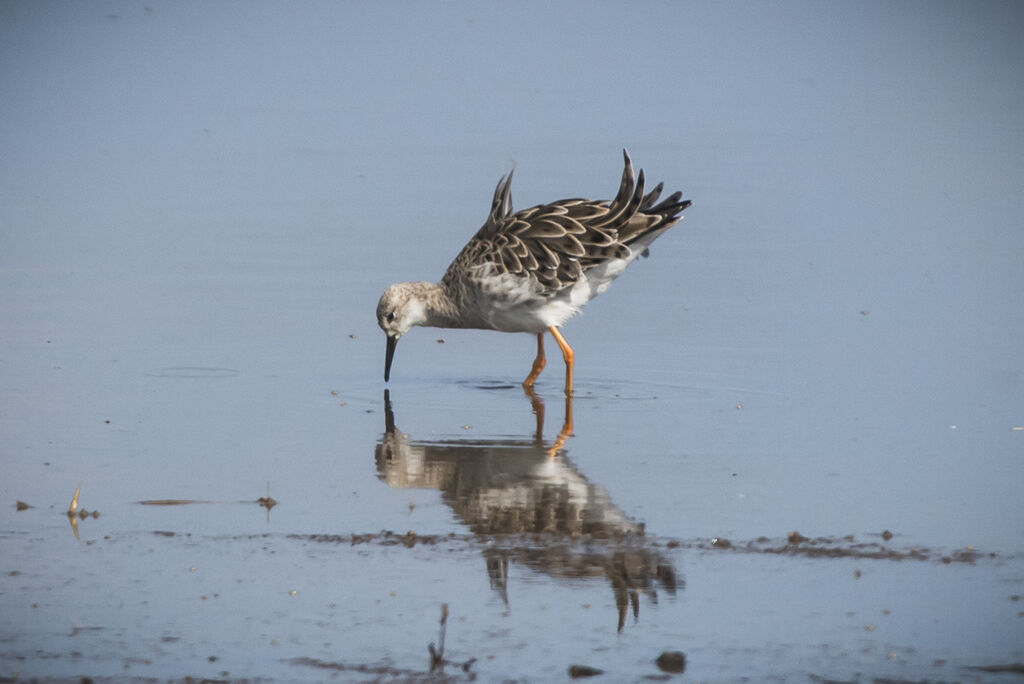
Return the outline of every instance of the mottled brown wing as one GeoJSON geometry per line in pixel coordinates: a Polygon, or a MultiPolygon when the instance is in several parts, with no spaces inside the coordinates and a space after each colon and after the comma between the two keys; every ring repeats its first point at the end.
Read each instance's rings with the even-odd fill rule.
{"type": "Polygon", "coordinates": [[[611,202],[580,199],[568,199],[529,208],[512,214],[511,190],[511,172],[498,183],[487,220],[449,267],[442,282],[457,280],[481,265],[492,264],[496,273],[506,273],[531,278],[536,282],[541,294],[552,295],[578,281],[586,270],[609,259],[629,257],[631,243],[652,231],[666,229],[681,219],[680,213],[691,203],[680,200],[681,192],[674,193],[656,205],[663,186],[659,183],[649,194],[644,195],[644,170],[635,178],[629,154],[624,150],[624,169],[618,193],[611,202]]]}

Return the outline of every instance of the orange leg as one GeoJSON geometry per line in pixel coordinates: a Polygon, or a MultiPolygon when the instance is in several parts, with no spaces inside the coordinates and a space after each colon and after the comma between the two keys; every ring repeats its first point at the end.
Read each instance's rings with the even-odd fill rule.
{"type": "Polygon", "coordinates": [[[566,367],[565,392],[566,396],[571,396],[573,392],[573,376],[574,352],[559,331],[555,326],[550,326],[549,330],[562,351],[563,357],[566,367]]]}
{"type": "Polygon", "coordinates": [[[522,384],[526,388],[531,388],[534,382],[546,365],[546,360],[543,345],[543,333],[537,333],[537,355],[533,363],[531,371],[522,384]]]}
{"type": "Polygon", "coordinates": [[[563,421],[562,433],[568,436],[573,435],[573,427],[574,423],[573,418],[573,410],[572,395],[567,393],[565,400],[564,420],[563,421]]]}

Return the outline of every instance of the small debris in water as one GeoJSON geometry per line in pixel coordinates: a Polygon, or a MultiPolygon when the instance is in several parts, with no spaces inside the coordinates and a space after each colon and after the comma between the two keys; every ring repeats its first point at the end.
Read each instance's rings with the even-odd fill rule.
{"type": "Polygon", "coordinates": [[[658,667],[663,671],[671,673],[682,673],[685,669],[685,654],[680,651],[667,651],[661,653],[655,662],[658,667]]]}
{"type": "Polygon", "coordinates": [[[80,482],[75,491],[67,512],[69,518],[73,517],[76,513],[78,506],[79,495],[80,495],[81,484],[80,482]]]}
{"type": "Polygon", "coordinates": [[[66,515],[71,525],[75,538],[79,539],[78,523],[78,519],[85,519],[91,516],[95,519],[99,517],[99,511],[93,511],[91,512],[85,509],[79,509],[78,504],[81,487],[80,482],[71,501],[66,515]]]}
{"type": "Polygon", "coordinates": [[[137,502],[140,505],[165,506],[187,505],[194,504],[211,504],[215,501],[197,500],[173,499],[157,499],[155,500],[145,500],[137,502]]]}
{"type": "Polygon", "coordinates": [[[23,511],[33,507],[22,500],[16,500],[16,511],[23,511]]]}
{"type": "Polygon", "coordinates": [[[569,667],[568,673],[571,678],[582,678],[595,676],[603,674],[604,671],[600,669],[584,665],[574,664],[569,667]]]}
{"type": "Polygon", "coordinates": [[[445,342],[445,340],[443,339],[438,339],[436,340],[438,344],[444,344],[445,342]]]}
{"type": "Polygon", "coordinates": [[[337,396],[339,395],[339,391],[337,390],[331,390],[330,393],[333,396],[337,396]]]}
{"type": "Polygon", "coordinates": [[[968,666],[967,669],[991,673],[999,673],[1024,674],[1024,663],[1008,663],[1008,664],[981,666],[968,666]]]}

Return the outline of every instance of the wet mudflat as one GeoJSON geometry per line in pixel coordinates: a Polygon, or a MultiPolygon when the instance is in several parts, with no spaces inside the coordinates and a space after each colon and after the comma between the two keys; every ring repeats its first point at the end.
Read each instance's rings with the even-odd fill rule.
{"type": "MultiPolygon", "coordinates": [[[[3,656],[12,676],[174,679],[187,676],[234,680],[436,680],[566,679],[572,666],[595,669],[618,681],[670,676],[656,662],[663,652],[682,650],[689,673],[715,681],[739,681],[754,669],[770,680],[864,681],[865,673],[899,681],[989,681],[1014,674],[1023,594],[1019,557],[995,540],[978,547],[926,546],[886,529],[816,537],[785,529],[751,537],[733,527],[727,537],[684,520],[653,525],[622,508],[606,485],[587,477],[587,457],[558,433],[564,400],[527,399],[520,388],[489,391],[456,386],[452,404],[481,403],[478,425],[458,424],[470,407],[423,409],[419,414],[446,416],[451,432],[428,433],[422,439],[402,430],[401,401],[341,401],[328,391],[310,404],[331,408],[338,425],[358,424],[368,431],[360,451],[352,434],[341,436],[329,456],[360,476],[308,479],[279,464],[282,479],[251,498],[96,500],[85,485],[78,506],[96,506],[100,516],[70,520],[59,505],[4,510],[4,613],[19,617],[5,629],[3,656]],[[480,434],[484,423],[504,418],[497,409],[518,404],[523,434],[480,434]],[[440,663],[427,650],[438,642],[442,604],[450,611],[440,663]],[[536,423],[538,402],[548,420],[547,433],[536,423]]],[[[151,483],[146,491],[214,491],[185,473],[178,484],[151,483]]],[[[701,488],[683,484],[670,489],[664,508],[677,496],[699,496],[701,488]]],[[[580,438],[592,421],[573,405],[580,438]]],[[[806,529],[821,529],[814,516],[805,517],[806,529]]]]}
{"type": "Polygon", "coordinates": [[[17,681],[568,681],[1018,682],[1024,661],[1024,307],[1024,239],[1021,14],[1014,6],[766,6],[667,7],[624,23],[620,8],[443,6],[64,5],[14,2],[0,20],[0,135],[0,677],[17,681]],[[531,395],[520,387],[535,350],[530,336],[422,329],[403,338],[386,392],[382,381],[384,341],[372,315],[378,295],[391,281],[436,278],[484,218],[495,181],[515,163],[517,207],[573,196],[609,197],[617,186],[622,145],[640,168],[695,201],[684,220],[563,331],[576,351],[576,396],[564,399],[556,354],[531,395]]]}

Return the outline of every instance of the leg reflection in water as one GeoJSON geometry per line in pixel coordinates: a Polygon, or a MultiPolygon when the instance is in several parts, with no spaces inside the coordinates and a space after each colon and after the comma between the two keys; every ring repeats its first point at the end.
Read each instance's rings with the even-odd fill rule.
{"type": "Polygon", "coordinates": [[[543,400],[532,389],[525,392],[536,417],[536,433],[530,436],[417,441],[397,429],[389,391],[384,394],[385,431],[374,451],[378,477],[392,488],[434,489],[478,540],[486,544],[484,554],[490,583],[507,603],[509,599],[510,562],[557,579],[605,578],[615,591],[619,629],[623,628],[628,612],[638,617],[640,593],[656,604],[658,588],[673,596],[679,584],[674,567],[645,536],[643,523],[635,521],[615,505],[605,488],[588,480],[568,458],[565,445],[573,433],[572,397],[566,397],[562,429],[549,445],[543,438],[545,408],[543,400]]]}
{"type": "MultiPolygon", "coordinates": [[[[562,428],[554,442],[547,450],[548,455],[553,458],[563,447],[565,443],[573,433],[573,399],[572,395],[566,395],[564,399],[565,403],[564,419],[562,428]]],[[[536,417],[536,428],[535,439],[538,444],[543,443],[543,434],[545,419],[545,405],[543,401],[536,393],[532,386],[524,386],[524,390],[530,401],[532,409],[536,417]]]]}

